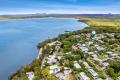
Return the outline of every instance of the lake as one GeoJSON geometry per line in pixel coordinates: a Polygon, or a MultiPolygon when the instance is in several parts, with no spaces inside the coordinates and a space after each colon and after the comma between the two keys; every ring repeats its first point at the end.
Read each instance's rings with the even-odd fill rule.
{"type": "Polygon", "coordinates": [[[59,34],[64,33],[64,31],[71,31],[75,30],[82,29],[87,25],[81,22],[78,22],[77,19],[69,18],[34,18],[32,19],[16,19],[0,20],[0,80],[8,80],[8,76],[13,72],[14,72],[20,68],[22,66],[31,62],[38,55],[38,51],[36,45],[40,42],[46,39],[55,37],[59,34]]]}

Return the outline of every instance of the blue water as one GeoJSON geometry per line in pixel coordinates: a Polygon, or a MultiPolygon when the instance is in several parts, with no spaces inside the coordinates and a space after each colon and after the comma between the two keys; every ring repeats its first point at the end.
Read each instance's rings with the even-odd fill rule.
{"type": "Polygon", "coordinates": [[[7,80],[9,75],[13,72],[14,72],[18,69],[23,65],[30,63],[37,55],[38,53],[38,49],[37,51],[36,45],[40,42],[46,39],[54,37],[61,33],[64,33],[64,31],[69,30],[76,30],[84,28],[86,26],[85,24],[81,22],[77,22],[77,20],[75,19],[69,18],[40,18],[38,19],[28,19],[8,20],[0,20],[0,80],[7,80]]]}

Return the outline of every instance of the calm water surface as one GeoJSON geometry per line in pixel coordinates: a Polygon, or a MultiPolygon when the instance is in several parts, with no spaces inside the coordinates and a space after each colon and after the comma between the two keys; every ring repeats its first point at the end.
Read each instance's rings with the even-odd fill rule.
{"type": "Polygon", "coordinates": [[[55,37],[56,36],[61,33],[64,33],[65,30],[76,30],[84,28],[86,26],[85,24],[81,22],[77,22],[77,20],[75,19],[69,18],[41,18],[39,19],[28,19],[10,20],[0,20],[0,80],[7,80],[8,76],[13,72],[14,72],[18,69],[23,65],[30,63],[37,55],[38,53],[38,49],[37,51],[36,45],[40,42],[46,39],[55,37]]]}

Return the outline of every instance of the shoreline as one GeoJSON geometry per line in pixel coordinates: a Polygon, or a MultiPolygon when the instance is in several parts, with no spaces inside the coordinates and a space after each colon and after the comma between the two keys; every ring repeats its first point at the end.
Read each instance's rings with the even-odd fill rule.
{"type": "Polygon", "coordinates": [[[38,54],[36,59],[39,59],[40,57],[43,53],[43,48],[41,48],[38,50],[38,54]]]}
{"type": "MultiPolygon", "coordinates": [[[[38,18],[35,17],[34,18],[0,18],[0,21],[8,21],[8,20],[27,20],[28,19],[28,20],[31,20],[31,19],[44,19],[44,18],[70,18],[70,19],[76,19],[77,22],[80,22],[80,20],[79,20],[80,18],[76,18],[76,17],[38,17],[38,18]]],[[[84,21],[83,23],[87,24],[84,21]]],[[[82,21],[81,22],[82,22],[82,21]]]]}
{"type": "Polygon", "coordinates": [[[35,17],[31,18],[0,18],[0,20],[18,20],[29,19],[33,19],[46,18],[50,18],[48,17],[40,17],[36,18],[38,17],[35,17]]]}

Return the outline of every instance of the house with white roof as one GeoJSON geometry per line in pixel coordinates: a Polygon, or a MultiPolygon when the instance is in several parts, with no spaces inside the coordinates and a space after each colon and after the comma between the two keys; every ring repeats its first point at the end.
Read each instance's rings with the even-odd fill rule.
{"type": "Polygon", "coordinates": [[[90,79],[84,72],[80,72],[79,76],[80,78],[80,80],[90,80],[90,79]]]}
{"type": "Polygon", "coordinates": [[[55,51],[59,51],[60,50],[60,46],[56,46],[55,49],[55,51]]]}
{"type": "Polygon", "coordinates": [[[65,75],[71,73],[72,72],[70,68],[66,67],[64,67],[64,73],[65,75]]]}
{"type": "Polygon", "coordinates": [[[92,69],[91,68],[87,62],[83,62],[84,66],[88,69],[92,69]]]}
{"type": "Polygon", "coordinates": [[[99,61],[100,64],[102,64],[102,60],[98,58],[93,58],[94,60],[99,61]]]}
{"type": "Polygon", "coordinates": [[[49,45],[47,46],[52,46],[56,44],[61,44],[61,42],[59,41],[55,41],[47,44],[49,45]]]}
{"type": "Polygon", "coordinates": [[[98,78],[95,80],[104,80],[102,78],[98,78]]]}
{"type": "Polygon", "coordinates": [[[87,62],[83,62],[83,63],[88,70],[95,79],[96,77],[97,79],[98,75],[92,68],[92,66],[91,68],[87,62]]]}
{"type": "Polygon", "coordinates": [[[29,72],[25,73],[27,74],[29,80],[32,80],[34,77],[34,72],[29,72]]]}
{"type": "Polygon", "coordinates": [[[110,51],[106,52],[106,53],[110,55],[111,54],[113,54],[113,52],[110,51]]]}
{"type": "Polygon", "coordinates": [[[87,44],[82,44],[83,47],[87,46],[85,45],[87,44]]]}
{"type": "Polygon", "coordinates": [[[88,45],[88,46],[94,43],[91,41],[85,43],[88,45]]]}
{"type": "Polygon", "coordinates": [[[72,45],[72,48],[73,50],[77,50],[78,48],[76,45],[72,45]]]}
{"type": "Polygon", "coordinates": [[[88,70],[94,78],[98,78],[98,74],[92,69],[88,69],[88,70]]]}
{"type": "Polygon", "coordinates": [[[78,69],[82,67],[76,62],[74,63],[74,67],[78,69]]]}
{"type": "Polygon", "coordinates": [[[117,54],[110,54],[109,57],[112,58],[119,58],[120,56],[117,54]]]}
{"type": "Polygon", "coordinates": [[[120,76],[118,77],[117,78],[116,80],[120,80],[120,76]]]}
{"type": "Polygon", "coordinates": [[[57,56],[57,57],[59,61],[62,57],[63,56],[57,56]]]}
{"type": "Polygon", "coordinates": [[[97,58],[99,57],[95,54],[91,55],[93,58],[97,58]]]}
{"type": "Polygon", "coordinates": [[[83,46],[79,46],[79,50],[80,49],[84,52],[88,52],[88,48],[83,46]]]}
{"type": "Polygon", "coordinates": [[[87,53],[89,49],[85,46],[87,45],[85,44],[80,45],[82,44],[78,44],[78,48],[82,50],[82,51],[87,53]]]}
{"type": "Polygon", "coordinates": [[[105,37],[103,34],[97,34],[95,37],[95,39],[99,40],[105,37]]]}
{"type": "Polygon", "coordinates": [[[60,70],[60,69],[57,65],[53,65],[51,66],[50,67],[49,74],[50,72],[50,74],[59,72],[60,70]]]}
{"type": "Polygon", "coordinates": [[[57,61],[56,56],[54,55],[49,55],[47,58],[47,63],[51,65],[52,64],[56,63],[57,61]]]}
{"type": "Polygon", "coordinates": [[[104,62],[102,63],[103,67],[107,67],[109,64],[110,63],[104,62]]]}
{"type": "Polygon", "coordinates": [[[54,75],[60,80],[65,80],[65,76],[63,72],[59,72],[54,75]]]}
{"type": "Polygon", "coordinates": [[[88,52],[89,55],[93,55],[95,53],[93,52],[88,52]]]}
{"type": "Polygon", "coordinates": [[[95,48],[99,51],[104,50],[104,48],[100,47],[102,46],[96,45],[95,44],[95,48]]]}

